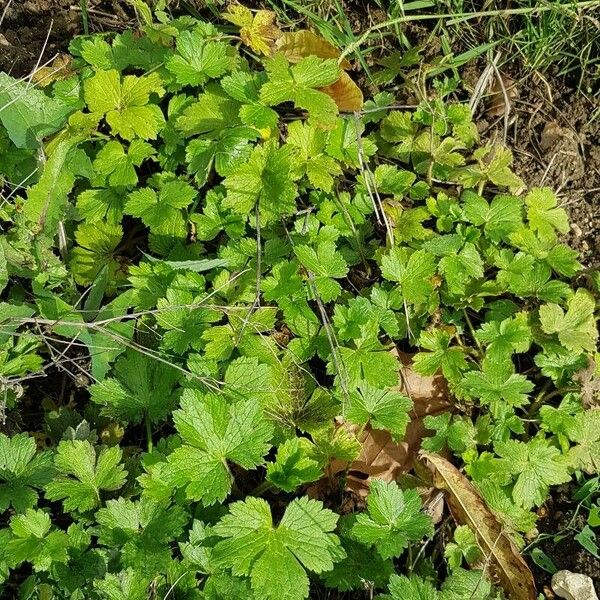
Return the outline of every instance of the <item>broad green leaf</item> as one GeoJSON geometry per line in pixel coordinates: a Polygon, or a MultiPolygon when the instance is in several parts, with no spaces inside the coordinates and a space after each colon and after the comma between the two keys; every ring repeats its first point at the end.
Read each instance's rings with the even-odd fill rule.
{"type": "Polygon", "coordinates": [[[127,474],[120,462],[122,457],[122,453],[119,447],[104,448],[98,452],[89,441],[69,440],[60,443],[55,456],[55,466],[60,474],[46,485],[46,497],[51,500],[62,500],[65,511],[79,511],[83,512],[98,507],[101,500],[100,491],[115,491],[123,486],[127,474]]]}
{"type": "Polygon", "coordinates": [[[66,122],[68,115],[74,110],[71,106],[56,98],[50,97],[36,87],[30,82],[15,79],[3,71],[0,75],[0,121],[7,131],[10,138],[17,147],[34,149],[38,148],[43,139],[59,130],[66,122]]]}
{"type": "Polygon", "coordinates": [[[548,441],[542,438],[536,438],[526,443],[515,440],[510,440],[503,442],[497,442],[494,447],[496,452],[501,458],[508,472],[512,474],[514,481],[512,496],[515,502],[526,509],[541,505],[547,497],[549,486],[569,482],[568,464],[558,449],[550,445],[548,441]]]}
{"type": "Polygon", "coordinates": [[[160,75],[156,72],[140,77],[133,75],[128,75],[122,78],[120,73],[114,69],[106,71],[98,71],[90,78],[84,81],[84,97],[90,112],[103,115],[110,127],[113,134],[118,135],[127,140],[131,140],[137,137],[144,139],[156,139],[159,132],[165,124],[165,118],[159,106],[150,102],[151,93],[161,97],[164,93],[160,75]]]}
{"type": "Polygon", "coordinates": [[[264,464],[264,456],[268,451],[273,430],[263,417],[262,409],[254,399],[243,400],[229,405],[222,396],[211,394],[204,396],[197,391],[186,390],[183,395],[180,409],[174,412],[175,425],[185,444],[169,455],[166,475],[174,486],[186,488],[188,499],[200,500],[207,505],[223,501],[231,490],[232,476],[226,461],[234,462],[246,470],[264,464]]]}
{"type": "Polygon", "coordinates": [[[302,485],[319,479],[322,474],[321,465],[311,457],[312,451],[310,441],[305,438],[292,437],[281,444],[278,448],[275,461],[267,464],[267,480],[279,488],[287,492],[292,492],[302,485]]]}
{"type": "Polygon", "coordinates": [[[558,334],[559,341],[569,350],[576,353],[584,351],[594,352],[598,336],[594,314],[595,308],[595,301],[587,290],[580,287],[568,301],[566,313],[558,304],[551,303],[541,306],[539,312],[542,329],[546,334],[558,334]]]}
{"type": "Polygon", "coordinates": [[[37,490],[43,488],[54,476],[51,453],[47,452],[36,453],[35,439],[25,433],[8,437],[0,432],[0,514],[12,506],[15,511],[20,513],[36,505],[38,498],[37,490]]]}
{"type": "Polygon", "coordinates": [[[364,384],[350,395],[350,402],[346,412],[346,418],[356,424],[363,425],[370,422],[372,428],[388,430],[395,441],[402,440],[407,426],[411,419],[409,412],[412,407],[412,401],[406,396],[396,391],[379,389],[368,384],[364,384]]]}
{"type": "Polygon", "coordinates": [[[338,516],[328,509],[324,509],[322,503],[305,497],[294,499],[287,507],[278,527],[274,527],[270,508],[266,501],[260,498],[249,497],[244,501],[231,504],[229,514],[224,516],[214,528],[214,533],[223,539],[216,544],[213,551],[213,560],[217,565],[231,568],[234,575],[245,575],[250,577],[252,588],[257,600],[301,600],[308,597],[310,584],[306,570],[318,573],[331,570],[335,562],[344,558],[345,554],[336,535],[331,533],[335,528],[338,516]]]}
{"type": "Polygon", "coordinates": [[[418,494],[415,490],[410,489],[402,491],[395,482],[387,483],[378,479],[372,479],[369,494],[367,498],[367,511],[357,515],[355,524],[352,526],[351,533],[356,540],[368,546],[374,545],[377,550],[383,558],[399,557],[408,546],[411,541],[418,541],[425,537],[433,536],[433,526],[429,516],[421,512],[422,504],[418,494]]]}
{"type": "Polygon", "coordinates": [[[102,414],[122,422],[135,424],[147,419],[152,423],[156,423],[166,418],[177,403],[179,395],[176,387],[181,374],[174,368],[136,349],[128,349],[125,355],[118,359],[114,367],[114,377],[106,377],[101,381],[90,386],[91,400],[100,405],[102,414]]]}
{"type": "Polygon", "coordinates": [[[527,207],[527,216],[531,228],[539,232],[540,236],[554,238],[557,232],[565,235],[569,230],[568,218],[566,211],[562,208],[557,207],[557,198],[553,191],[549,188],[534,188],[526,195],[525,200],[527,207]]]}

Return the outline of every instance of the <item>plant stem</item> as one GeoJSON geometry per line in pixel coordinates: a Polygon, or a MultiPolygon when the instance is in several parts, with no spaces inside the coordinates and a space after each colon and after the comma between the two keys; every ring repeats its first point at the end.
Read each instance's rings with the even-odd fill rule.
{"type": "Polygon", "coordinates": [[[260,496],[274,487],[272,483],[269,481],[265,479],[262,483],[255,487],[250,494],[250,495],[255,496],[260,496]]]}
{"type": "Polygon", "coordinates": [[[145,423],[147,443],[147,450],[150,454],[153,450],[153,444],[152,435],[151,422],[147,414],[145,417],[145,423]]]}
{"type": "Polygon", "coordinates": [[[535,414],[542,405],[552,399],[570,392],[576,392],[580,388],[573,386],[565,386],[565,387],[556,389],[549,393],[546,393],[549,385],[548,383],[540,392],[533,403],[527,411],[527,416],[529,417],[535,414]]]}

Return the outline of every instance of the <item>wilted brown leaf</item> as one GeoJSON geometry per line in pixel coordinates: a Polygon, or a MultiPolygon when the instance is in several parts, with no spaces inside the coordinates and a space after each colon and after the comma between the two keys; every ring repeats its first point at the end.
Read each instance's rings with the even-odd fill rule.
{"type": "MultiPolygon", "coordinates": [[[[339,59],[341,52],[325,39],[308,30],[300,30],[300,31],[285,33],[280,36],[276,43],[276,48],[277,52],[285,56],[289,62],[296,63],[308,56],[315,56],[326,59],[339,59]]],[[[349,62],[344,59],[339,66],[343,69],[349,69],[351,66],[349,62]]]]}
{"type": "MultiPolygon", "coordinates": [[[[365,427],[358,437],[361,448],[360,454],[349,466],[347,462],[333,460],[327,469],[331,477],[347,471],[346,490],[352,492],[361,498],[366,497],[372,477],[388,482],[397,480],[400,476],[413,468],[422,440],[428,434],[423,422],[425,416],[438,414],[452,408],[452,404],[445,379],[441,375],[423,376],[413,371],[411,355],[393,350],[392,352],[398,359],[402,366],[400,370],[400,384],[397,389],[412,399],[411,421],[408,426],[403,441],[395,443],[387,431],[365,427]]],[[[345,427],[356,434],[361,429],[355,425],[340,420],[339,427],[345,427]]],[[[309,492],[316,496],[323,495],[323,483],[314,485],[309,492]]]]}
{"type": "Polygon", "coordinates": [[[362,92],[358,86],[346,72],[342,71],[339,79],[334,83],[326,87],[320,88],[320,91],[326,93],[335,101],[340,112],[352,112],[361,111],[363,104],[363,96],[362,92]]]}
{"type": "Polygon", "coordinates": [[[516,82],[509,77],[502,74],[494,79],[490,95],[487,101],[487,107],[486,111],[489,116],[496,117],[503,116],[512,109],[512,101],[518,97],[518,91],[516,86],[516,82]]]}
{"type": "Polygon", "coordinates": [[[44,87],[51,84],[52,82],[66,79],[73,75],[74,71],[71,67],[72,63],[72,59],[69,55],[63,54],[59,54],[52,62],[49,66],[42,67],[35,71],[32,77],[32,80],[37,86],[44,87]]]}
{"type": "Polygon", "coordinates": [[[468,525],[475,534],[479,545],[484,555],[487,570],[497,578],[511,600],[535,600],[537,596],[533,576],[525,561],[512,541],[469,480],[455,467],[449,461],[438,455],[421,451],[420,456],[434,472],[434,485],[445,492],[446,502],[455,521],[459,524],[468,525]]]}

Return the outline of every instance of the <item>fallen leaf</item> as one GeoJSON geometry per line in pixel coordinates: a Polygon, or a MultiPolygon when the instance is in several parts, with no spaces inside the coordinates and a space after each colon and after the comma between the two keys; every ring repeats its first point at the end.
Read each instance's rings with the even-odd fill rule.
{"type": "Polygon", "coordinates": [[[518,97],[518,91],[516,86],[516,82],[506,75],[501,74],[500,77],[496,76],[492,85],[490,95],[487,100],[487,107],[486,111],[489,116],[496,117],[502,116],[511,111],[512,101],[518,97]]]}
{"type": "Polygon", "coordinates": [[[233,4],[221,15],[224,19],[240,27],[240,36],[243,42],[253,50],[267,56],[271,55],[274,47],[275,41],[281,36],[281,32],[276,23],[276,15],[273,11],[265,10],[259,10],[253,15],[251,10],[244,6],[237,4],[233,4]]]}
{"type": "Polygon", "coordinates": [[[454,519],[458,524],[468,525],[475,534],[479,545],[484,555],[486,567],[498,580],[511,600],[535,600],[537,596],[533,576],[527,564],[510,538],[504,531],[500,523],[489,509],[470,481],[446,459],[438,455],[421,451],[420,456],[434,472],[434,484],[436,488],[444,490],[447,504],[454,519]]]}
{"type": "MultiPolygon", "coordinates": [[[[358,440],[361,445],[361,451],[358,456],[350,465],[345,461],[333,460],[327,470],[329,477],[328,481],[322,480],[309,489],[309,494],[315,497],[322,497],[327,494],[325,487],[331,484],[331,477],[346,472],[346,490],[363,499],[368,493],[371,478],[376,478],[387,482],[396,481],[399,477],[413,468],[423,438],[427,436],[428,431],[423,424],[424,416],[435,415],[452,409],[452,403],[445,378],[441,375],[423,376],[412,370],[412,358],[409,354],[392,350],[402,366],[399,372],[400,383],[396,389],[411,398],[413,402],[410,421],[403,440],[398,443],[393,441],[388,431],[366,427],[358,436],[358,440]]],[[[347,422],[340,418],[337,427],[345,427],[355,435],[360,431],[360,427],[347,422]]]]}
{"type": "Polygon", "coordinates": [[[580,391],[582,400],[583,408],[588,409],[595,408],[600,406],[600,371],[598,366],[592,358],[588,358],[588,366],[574,374],[573,380],[578,383],[581,387],[580,391]]]}
{"type": "MultiPolygon", "coordinates": [[[[326,59],[339,59],[341,53],[338,49],[325,39],[308,30],[300,30],[300,31],[285,33],[280,36],[276,43],[276,48],[277,52],[283,55],[292,63],[296,63],[308,56],[315,56],[326,59]]],[[[339,66],[343,69],[350,69],[351,65],[348,60],[344,59],[339,66]]]]}
{"type": "Polygon", "coordinates": [[[68,55],[59,53],[50,65],[37,69],[32,76],[32,81],[37,85],[41,87],[45,87],[51,84],[52,82],[66,79],[73,75],[74,71],[71,67],[72,63],[72,58],[68,55]]]}
{"type": "Polygon", "coordinates": [[[325,93],[331,97],[335,102],[340,112],[356,112],[361,110],[363,105],[363,96],[362,92],[358,86],[346,72],[342,71],[339,79],[334,83],[326,87],[320,88],[320,91],[325,93]]]}

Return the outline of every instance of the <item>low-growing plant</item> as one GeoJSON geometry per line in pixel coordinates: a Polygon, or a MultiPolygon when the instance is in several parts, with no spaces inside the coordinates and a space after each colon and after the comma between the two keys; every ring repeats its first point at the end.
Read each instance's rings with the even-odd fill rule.
{"type": "Polygon", "coordinates": [[[4,433],[0,433],[0,583],[8,597],[90,599],[184,598],[300,600],[325,588],[384,598],[486,599],[503,597],[535,598],[533,581],[516,548],[535,535],[536,509],[546,501],[551,487],[598,471],[600,411],[595,397],[596,305],[592,280],[559,236],[568,231],[567,215],[550,188],[528,189],[510,169],[512,154],[504,147],[481,143],[467,106],[452,99],[457,82],[440,78],[414,111],[395,110],[393,93],[383,91],[365,102],[336,48],[310,32],[281,33],[272,13],[233,6],[223,16],[230,25],[216,25],[189,17],[172,19],[137,2],[141,31],[78,37],[71,44],[72,59],[44,73],[43,89],[0,75],[0,167],[6,193],[0,211],[4,233],[0,240],[0,374],[4,433]],[[394,449],[410,447],[403,477],[369,471],[360,457],[376,434],[394,449]],[[426,541],[443,533],[426,490],[443,487],[458,527],[442,552],[426,541]],[[432,474],[423,467],[441,452],[468,475],[432,474]],[[503,538],[490,541],[469,515],[471,510],[495,520],[503,538]],[[461,492],[481,505],[454,506],[461,492]],[[417,393],[405,379],[406,369],[425,392],[417,393]],[[366,485],[360,490],[349,483],[358,471],[366,485]],[[441,385],[442,398],[433,398],[432,379],[441,385]],[[515,568],[522,578],[507,587],[515,568]]]}

